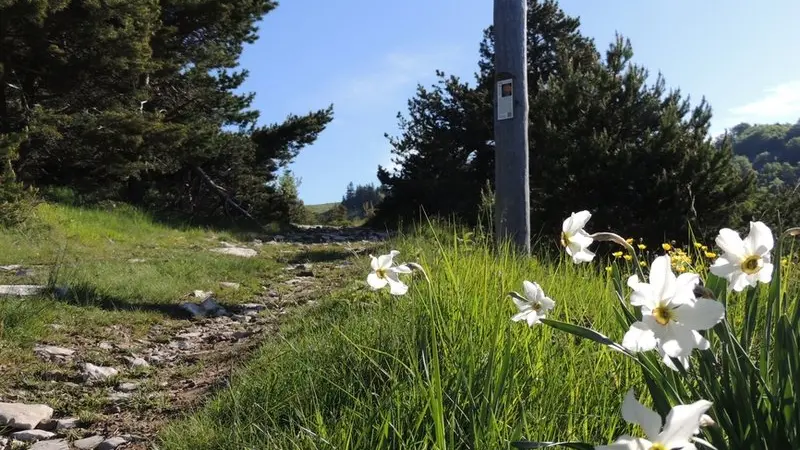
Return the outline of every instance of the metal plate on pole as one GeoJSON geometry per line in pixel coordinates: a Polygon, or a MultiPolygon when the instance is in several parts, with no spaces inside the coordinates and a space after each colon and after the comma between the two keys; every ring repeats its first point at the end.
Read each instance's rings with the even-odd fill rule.
{"type": "Polygon", "coordinates": [[[499,80],[497,83],[496,91],[498,96],[497,101],[497,120],[506,120],[514,118],[513,87],[513,79],[499,80]]]}

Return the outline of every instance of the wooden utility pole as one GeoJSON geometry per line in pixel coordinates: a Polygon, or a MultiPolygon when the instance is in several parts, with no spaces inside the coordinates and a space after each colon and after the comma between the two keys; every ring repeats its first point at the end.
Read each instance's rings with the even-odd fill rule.
{"type": "Polygon", "coordinates": [[[516,246],[518,250],[526,254],[530,253],[530,211],[528,123],[527,53],[526,38],[527,0],[494,0],[495,97],[494,102],[495,170],[495,226],[498,242],[508,240],[516,246]]]}

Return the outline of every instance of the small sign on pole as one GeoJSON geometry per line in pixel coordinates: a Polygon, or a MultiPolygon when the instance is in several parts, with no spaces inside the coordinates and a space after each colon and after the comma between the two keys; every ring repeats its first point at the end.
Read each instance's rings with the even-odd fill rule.
{"type": "Polygon", "coordinates": [[[510,79],[505,79],[497,82],[497,120],[505,120],[512,119],[514,106],[513,101],[513,81],[510,79]]]}

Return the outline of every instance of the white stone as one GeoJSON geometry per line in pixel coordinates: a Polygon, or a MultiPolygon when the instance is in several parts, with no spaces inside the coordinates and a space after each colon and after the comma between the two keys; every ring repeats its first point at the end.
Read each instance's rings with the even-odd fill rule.
{"type": "Polygon", "coordinates": [[[4,425],[14,429],[21,430],[34,429],[40,422],[48,420],[52,417],[53,409],[46,405],[40,404],[2,403],[0,403],[0,425],[4,425]]]}
{"type": "Polygon", "coordinates": [[[35,353],[42,353],[51,356],[63,357],[67,357],[72,356],[76,351],[71,349],[66,348],[48,345],[37,345],[33,348],[35,353]]]}
{"type": "Polygon", "coordinates": [[[102,380],[118,375],[119,371],[115,368],[98,366],[90,363],[84,363],[84,374],[91,380],[102,380]]]}
{"type": "Polygon", "coordinates": [[[237,290],[240,288],[240,283],[228,282],[219,282],[220,286],[224,288],[228,288],[232,289],[237,290]]]}
{"type": "Polygon", "coordinates": [[[46,287],[42,285],[0,285],[0,295],[13,296],[31,296],[39,294],[44,291],[46,287]]]}
{"type": "Polygon", "coordinates": [[[226,247],[222,248],[211,249],[211,251],[218,253],[248,258],[254,257],[258,254],[256,250],[251,249],[242,247],[226,247]]]}

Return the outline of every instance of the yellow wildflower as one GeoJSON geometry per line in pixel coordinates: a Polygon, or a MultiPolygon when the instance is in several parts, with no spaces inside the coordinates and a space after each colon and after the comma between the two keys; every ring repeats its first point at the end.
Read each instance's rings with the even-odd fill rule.
{"type": "Polygon", "coordinates": [[[644,267],[648,264],[644,261],[640,261],[639,264],[640,266],[644,267]]]}
{"type": "Polygon", "coordinates": [[[611,254],[616,258],[622,257],[623,253],[622,251],[618,251],[611,254]]]}
{"type": "Polygon", "coordinates": [[[606,266],[608,267],[605,267],[606,272],[610,272],[609,273],[612,271],[612,267],[610,266],[606,266]]]}
{"type": "Polygon", "coordinates": [[[698,242],[694,242],[694,247],[698,249],[699,249],[703,247],[703,244],[698,242]]]}
{"type": "Polygon", "coordinates": [[[686,267],[682,265],[681,265],[676,268],[677,272],[682,273],[686,271],[686,267]]]}
{"type": "Polygon", "coordinates": [[[638,244],[638,248],[641,250],[645,250],[647,248],[645,244],[638,244]]]}
{"type": "Polygon", "coordinates": [[[712,259],[716,257],[717,256],[716,253],[707,251],[705,253],[706,258],[712,259]]]}
{"type": "Polygon", "coordinates": [[[705,252],[706,251],[708,251],[708,247],[706,245],[702,245],[701,248],[701,250],[705,252]]]}
{"type": "Polygon", "coordinates": [[[633,244],[634,240],[633,238],[629,238],[625,240],[627,241],[626,242],[631,245],[633,244]]]}
{"type": "Polygon", "coordinates": [[[672,246],[668,243],[662,243],[662,248],[666,251],[668,251],[672,249],[672,246]]]}
{"type": "Polygon", "coordinates": [[[632,256],[628,254],[627,254],[623,256],[626,261],[630,261],[632,260],[632,256]]]}

